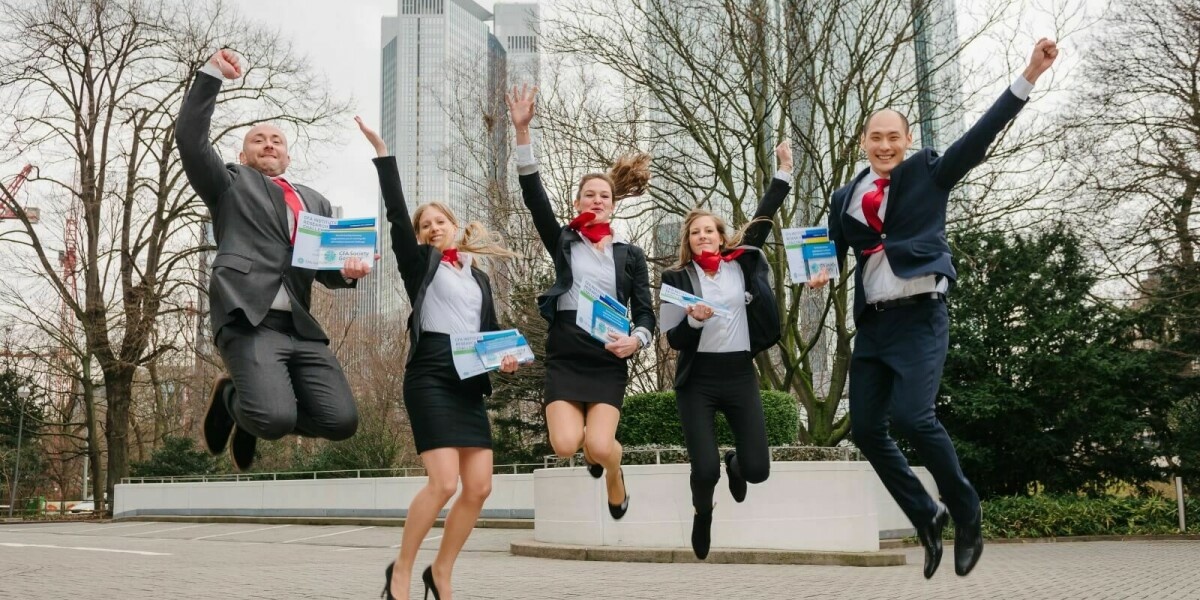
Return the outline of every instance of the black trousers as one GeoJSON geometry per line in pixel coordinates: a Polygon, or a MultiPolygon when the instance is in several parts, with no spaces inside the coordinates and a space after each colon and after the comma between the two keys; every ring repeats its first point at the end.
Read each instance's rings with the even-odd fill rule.
{"type": "Polygon", "coordinates": [[[234,392],[226,397],[227,406],[238,427],[261,439],[275,440],[291,433],[334,440],[348,439],[356,432],[358,421],[357,409],[348,383],[341,367],[325,342],[300,338],[294,329],[290,312],[272,310],[258,327],[252,327],[243,318],[221,328],[215,342],[233,381],[234,392]]]}
{"type": "Polygon", "coordinates": [[[691,465],[690,479],[694,506],[698,512],[712,511],[714,490],[720,478],[720,457],[715,429],[715,416],[718,411],[724,414],[734,436],[737,455],[733,466],[748,483],[761,483],[769,477],[770,459],[763,410],[758,381],[749,351],[728,353],[699,353],[695,356],[688,379],[676,391],[677,404],[691,465]]]}
{"type": "Polygon", "coordinates": [[[867,310],[858,321],[855,347],[852,355],[849,376],[850,413],[854,441],[873,466],[886,488],[916,527],[930,522],[936,511],[935,501],[925,490],[889,433],[889,427],[911,444],[935,479],[940,493],[955,522],[961,525],[975,524],[979,517],[979,497],[962,472],[951,438],[935,416],[935,401],[948,348],[948,312],[944,302],[929,301],[884,311],[867,310]]]}

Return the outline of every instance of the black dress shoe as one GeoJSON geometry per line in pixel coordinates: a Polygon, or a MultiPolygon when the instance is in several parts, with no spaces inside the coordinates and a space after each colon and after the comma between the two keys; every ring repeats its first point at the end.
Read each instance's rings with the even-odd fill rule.
{"type": "Polygon", "coordinates": [[[711,538],[712,510],[703,513],[697,512],[694,516],[691,537],[691,542],[694,553],[698,559],[703,560],[708,556],[710,548],[711,538]]]}
{"type": "Polygon", "coordinates": [[[949,512],[943,503],[937,502],[937,511],[930,523],[922,527],[917,528],[918,537],[925,550],[924,576],[927,580],[932,577],[938,568],[943,554],[943,546],[942,533],[949,519],[949,512]]]}
{"type": "Polygon", "coordinates": [[[244,472],[249,470],[253,463],[255,457],[257,438],[243,429],[235,426],[233,430],[232,440],[230,446],[230,451],[235,467],[240,471],[244,472]]]}
{"type": "Polygon", "coordinates": [[[205,443],[210,453],[217,456],[224,451],[229,440],[234,426],[234,420],[228,411],[227,400],[227,391],[232,390],[232,379],[227,375],[221,375],[214,382],[208,407],[203,422],[203,430],[205,443]]]}
{"type": "Polygon", "coordinates": [[[427,568],[423,571],[422,576],[425,591],[424,598],[427,600],[431,590],[435,600],[440,600],[440,596],[433,579],[432,568],[431,566],[427,566],[427,568]]]}
{"type": "Polygon", "coordinates": [[[727,468],[728,484],[731,493],[735,501],[739,503],[744,502],[747,492],[747,483],[740,473],[740,469],[733,467],[733,461],[736,456],[736,452],[732,450],[726,452],[724,459],[727,468]]]}
{"type": "Polygon", "coordinates": [[[955,559],[955,571],[958,576],[967,576],[978,562],[983,549],[983,539],[981,529],[981,513],[974,524],[960,526],[956,524],[954,549],[955,559]]]}
{"type": "Polygon", "coordinates": [[[385,586],[381,594],[381,598],[385,598],[387,600],[396,600],[395,596],[390,592],[395,563],[394,561],[393,563],[389,564],[385,571],[386,580],[385,581],[385,586]]]}
{"type": "Polygon", "coordinates": [[[614,520],[619,520],[625,515],[628,509],[630,496],[626,487],[622,468],[619,471],[625,494],[624,500],[618,505],[616,505],[609,503],[608,506],[610,514],[614,520]]]}

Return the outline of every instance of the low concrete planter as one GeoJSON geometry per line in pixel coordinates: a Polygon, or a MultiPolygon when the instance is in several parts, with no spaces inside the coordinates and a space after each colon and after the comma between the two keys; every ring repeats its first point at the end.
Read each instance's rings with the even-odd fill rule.
{"type": "MultiPolygon", "coordinates": [[[[795,551],[878,552],[881,531],[901,534],[912,530],[867,462],[772,462],[769,481],[751,486],[745,503],[734,503],[723,478],[716,491],[712,538],[712,547],[795,551]]],[[[693,511],[691,502],[688,465],[641,465],[624,467],[631,502],[629,512],[618,522],[609,515],[603,480],[592,479],[583,469],[548,469],[535,471],[535,542],[592,548],[689,548],[693,511]]],[[[932,487],[931,477],[923,473],[927,487],[932,487]]]]}

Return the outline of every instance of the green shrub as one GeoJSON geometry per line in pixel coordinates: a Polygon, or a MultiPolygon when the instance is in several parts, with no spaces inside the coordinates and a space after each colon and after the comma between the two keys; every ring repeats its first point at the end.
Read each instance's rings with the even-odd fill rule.
{"type": "MultiPolygon", "coordinates": [[[[617,436],[624,446],[685,446],[684,438],[673,390],[633,395],[625,398],[617,436]]],[[[768,443],[772,446],[792,445],[796,439],[798,423],[797,401],[787,393],[763,389],[762,396],[768,443]]],[[[722,446],[732,446],[735,440],[723,415],[718,413],[716,417],[716,428],[718,444],[722,446]]]]}
{"type": "MultiPolygon", "coordinates": [[[[1037,495],[1033,496],[1001,497],[983,501],[983,533],[986,538],[1038,538],[1080,536],[1174,534],[1179,532],[1175,500],[1159,496],[1139,497],[1099,497],[1037,495]]],[[[1200,498],[1187,500],[1188,532],[1193,533],[1200,532],[1200,498]]],[[[946,528],[947,538],[952,536],[951,528],[946,528]]]]}

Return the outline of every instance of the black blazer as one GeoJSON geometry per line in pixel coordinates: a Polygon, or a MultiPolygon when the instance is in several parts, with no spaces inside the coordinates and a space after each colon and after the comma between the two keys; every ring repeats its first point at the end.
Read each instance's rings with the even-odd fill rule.
{"type": "MultiPolygon", "coordinates": [[[[440,265],[442,252],[431,245],[418,243],[404,197],[395,156],[372,159],[379,177],[382,196],[386,207],[386,218],[390,226],[390,236],[392,247],[403,282],[412,307],[408,320],[410,347],[406,365],[412,361],[421,333],[421,315],[425,294],[440,265]]],[[[483,271],[472,264],[470,272],[482,291],[482,304],[479,331],[496,331],[500,329],[496,315],[490,281],[483,271]]],[[[485,384],[484,394],[491,394],[490,384],[485,384]]]]}
{"type": "MultiPolygon", "coordinates": [[[[532,214],[535,226],[544,245],[554,261],[556,276],[553,286],[538,297],[539,312],[550,324],[554,322],[559,297],[571,289],[573,282],[571,267],[571,243],[583,240],[578,232],[559,224],[540,178],[539,172],[519,176],[524,202],[532,214]]],[[[632,314],[632,327],[644,329],[648,337],[652,337],[655,327],[655,317],[652,304],[646,258],[642,249],[636,245],[620,242],[613,244],[618,301],[629,306],[632,314]]]]}
{"type": "MultiPolygon", "coordinates": [[[[950,190],[965,177],[968,172],[983,161],[991,144],[1016,116],[1026,103],[1007,89],[973,127],[957,140],[941,155],[931,148],[924,148],[905,160],[892,171],[888,194],[888,205],[881,234],[849,215],[847,209],[854,189],[870,172],[869,168],[861,172],[849,183],[833,193],[828,221],[830,237],[837,247],[839,264],[844,267],[848,247],[854,247],[859,266],[865,264],[866,257],[861,252],[882,242],[890,265],[897,276],[907,279],[934,273],[947,278],[953,283],[957,279],[946,237],[945,222],[950,190]]],[[[865,309],[866,302],[862,279],[863,270],[859,267],[854,275],[856,288],[854,312],[856,321],[865,309]]]]}
{"type": "MultiPolygon", "coordinates": [[[[749,226],[741,247],[747,251],[735,259],[742,269],[747,293],[747,319],[750,337],[751,354],[754,356],[776,344],[781,336],[781,319],[770,282],[770,267],[761,249],[772,228],[772,220],[791,190],[790,184],[774,177],[754,215],[753,219],[764,218],[769,220],[749,226]]],[[[682,387],[687,380],[701,337],[702,329],[692,328],[685,316],[667,330],[666,335],[669,345],[679,352],[676,368],[675,389],[682,387]]],[[[702,297],[699,276],[694,263],[668,270],[662,273],[662,283],[702,297]]],[[[677,309],[682,313],[682,308],[671,306],[670,309],[677,309]]],[[[668,321],[664,318],[664,328],[668,321]]]]}
{"type": "MultiPolygon", "coordinates": [[[[295,328],[301,337],[328,342],[327,336],[310,312],[311,287],[314,279],[331,288],[356,288],[357,281],[348,281],[337,271],[325,270],[319,271],[292,267],[292,245],[286,205],[281,187],[259,171],[243,165],[223,162],[209,141],[211,119],[222,80],[199,72],[184,101],[176,125],[176,143],[187,179],[210,213],[217,247],[209,288],[211,327],[215,338],[224,326],[234,321],[240,309],[252,326],[258,326],[268,311],[282,283],[290,299],[295,328]]],[[[331,205],[321,194],[305,186],[294,185],[310,212],[324,216],[332,215],[331,205]]]]}

